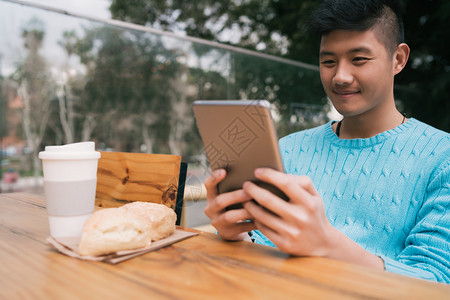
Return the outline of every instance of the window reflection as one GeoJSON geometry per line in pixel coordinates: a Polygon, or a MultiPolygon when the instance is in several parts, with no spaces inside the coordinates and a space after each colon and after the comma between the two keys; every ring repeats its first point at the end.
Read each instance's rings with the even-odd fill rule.
{"type": "Polygon", "coordinates": [[[328,104],[321,87],[318,71],[314,66],[307,68],[244,51],[197,42],[171,35],[157,34],[149,30],[128,27],[76,17],[29,6],[0,1],[1,139],[2,170],[13,168],[25,176],[39,177],[42,167],[37,154],[44,146],[89,140],[95,141],[99,150],[135,152],[169,153],[182,155],[184,159],[201,166],[204,162],[202,144],[195,126],[191,105],[194,100],[235,99],[266,99],[272,103],[279,136],[307,127],[311,127],[327,121],[328,104]]]}

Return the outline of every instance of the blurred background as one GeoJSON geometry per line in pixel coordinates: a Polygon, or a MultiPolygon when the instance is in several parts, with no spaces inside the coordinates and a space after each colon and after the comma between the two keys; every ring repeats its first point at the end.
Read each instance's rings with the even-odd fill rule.
{"type": "MultiPolygon", "coordinates": [[[[38,153],[46,146],[89,140],[96,141],[97,150],[152,153],[167,153],[180,155],[189,163],[186,194],[187,226],[196,226],[208,223],[202,211],[205,204],[202,183],[209,171],[191,108],[193,100],[234,99],[267,99],[271,104],[279,137],[295,131],[316,126],[340,117],[332,108],[322,89],[318,72],[318,38],[309,35],[305,27],[308,15],[321,1],[259,0],[198,0],[194,1],[170,0],[81,0],[76,1],[34,0],[24,1],[0,0],[0,128],[1,192],[24,191],[42,193],[42,171],[38,153]]],[[[445,46],[450,29],[446,26],[450,20],[450,1],[426,0],[399,1],[404,18],[407,42],[412,49],[409,64],[396,80],[395,97],[400,111],[449,133],[450,48],[445,46]]]]}

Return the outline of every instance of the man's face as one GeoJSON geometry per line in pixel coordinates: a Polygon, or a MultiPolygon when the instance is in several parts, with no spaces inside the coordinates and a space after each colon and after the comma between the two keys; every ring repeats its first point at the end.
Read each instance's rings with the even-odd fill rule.
{"type": "Polygon", "coordinates": [[[323,86],[328,96],[337,110],[344,116],[357,116],[374,110],[383,111],[393,99],[393,79],[394,75],[393,58],[382,44],[376,39],[375,34],[372,30],[364,31],[335,30],[322,37],[320,48],[320,74],[323,86]]]}

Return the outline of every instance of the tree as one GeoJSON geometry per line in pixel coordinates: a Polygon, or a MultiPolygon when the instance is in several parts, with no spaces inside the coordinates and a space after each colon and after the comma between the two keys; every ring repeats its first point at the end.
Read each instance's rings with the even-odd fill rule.
{"type": "Polygon", "coordinates": [[[448,38],[450,29],[446,25],[450,20],[450,2],[443,0],[429,0],[425,1],[412,0],[403,2],[403,13],[405,25],[405,31],[406,40],[411,48],[410,60],[405,69],[397,79],[397,95],[402,101],[406,113],[440,129],[450,132],[450,103],[447,95],[450,88],[450,49],[444,41],[448,38]]]}
{"type": "Polygon", "coordinates": [[[187,109],[191,109],[186,104],[185,87],[181,76],[185,69],[178,61],[178,57],[183,54],[175,49],[171,50],[166,47],[160,37],[142,32],[132,31],[125,31],[118,28],[108,27],[87,28],[83,37],[77,37],[73,47],[73,53],[79,56],[87,71],[86,80],[82,86],[71,88],[78,101],[78,108],[82,115],[87,116],[91,115],[95,121],[95,127],[92,131],[92,135],[114,149],[124,151],[168,152],[181,154],[183,146],[178,143],[179,135],[183,133],[183,128],[191,127],[182,125],[187,109]]]}
{"type": "Polygon", "coordinates": [[[59,106],[59,117],[65,137],[65,143],[73,143],[75,140],[75,114],[74,103],[76,100],[67,82],[72,79],[72,75],[70,71],[69,61],[75,50],[77,36],[74,31],[64,31],[62,40],[57,43],[66,51],[67,59],[64,69],[66,70],[57,75],[60,79],[58,81],[58,86],[56,94],[59,106]]]}
{"type": "MultiPolygon", "coordinates": [[[[317,64],[318,37],[309,34],[305,26],[310,13],[321,2],[314,0],[293,1],[289,0],[221,0],[217,1],[207,0],[190,1],[174,0],[112,0],[110,10],[114,18],[175,32],[181,32],[192,36],[234,45],[313,64],[317,64]]],[[[444,42],[449,34],[450,29],[444,25],[450,21],[450,2],[442,0],[399,0],[405,25],[407,41],[412,49],[409,64],[396,80],[395,94],[403,111],[412,116],[446,131],[450,131],[450,122],[448,117],[449,105],[446,94],[450,87],[450,50],[444,42]]],[[[320,94],[315,99],[322,99],[324,94],[320,94]]]]}
{"type": "Polygon", "coordinates": [[[42,23],[37,19],[32,19],[22,31],[22,36],[24,40],[24,46],[27,50],[27,55],[25,59],[19,66],[17,70],[12,77],[16,82],[17,86],[18,94],[23,103],[23,107],[19,112],[26,141],[27,147],[31,150],[32,167],[35,177],[40,176],[41,163],[38,157],[38,153],[47,128],[49,118],[51,113],[50,106],[51,102],[54,98],[54,85],[52,80],[44,58],[39,53],[45,33],[42,23]]]}

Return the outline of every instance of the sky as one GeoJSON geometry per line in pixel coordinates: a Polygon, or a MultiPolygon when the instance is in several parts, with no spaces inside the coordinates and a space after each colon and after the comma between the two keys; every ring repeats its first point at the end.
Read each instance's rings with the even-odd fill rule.
{"type": "Polygon", "coordinates": [[[51,8],[63,9],[69,12],[75,13],[103,19],[107,19],[110,18],[109,5],[110,7],[111,0],[55,0],[22,0],[26,2],[43,5],[53,7],[51,8]]]}
{"type": "MultiPolygon", "coordinates": [[[[19,38],[18,30],[23,27],[27,20],[31,19],[36,13],[30,13],[30,10],[23,6],[18,6],[8,2],[0,2],[0,5],[7,7],[7,12],[0,11],[0,16],[1,20],[0,25],[0,58],[3,56],[0,67],[2,74],[9,74],[16,68],[15,63],[24,57],[23,45],[23,40],[19,38]]],[[[81,30],[82,20],[75,18],[70,18],[63,14],[52,14],[41,11],[46,17],[44,18],[46,36],[42,52],[46,53],[60,63],[64,63],[66,59],[59,47],[54,47],[56,40],[61,38],[61,31],[74,29],[81,30]],[[53,22],[50,22],[49,15],[53,16],[53,22]]],[[[64,10],[68,12],[98,19],[110,19],[109,5],[112,0],[21,0],[21,1],[50,7],[64,10]]]]}
{"type": "MultiPolygon", "coordinates": [[[[21,37],[21,30],[35,17],[43,22],[42,28],[45,33],[44,43],[40,52],[46,56],[55,65],[61,66],[67,63],[67,55],[57,43],[61,40],[63,31],[74,31],[79,35],[84,35],[83,25],[91,26],[97,22],[68,16],[64,14],[18,5],[5,1],[0,1],[0,58],[3,54],[1,69],[2,74],[11,74],[16,68],[16,62],[23,60],[26,54],[23,45],[23,40],[21,37]]],[[[106,20],[111,19],[109,7],[112,0],[20,0],[20,1],[66,11],[77,16],[92,17],[98,20],[106,20]]],[[[178,40],[171,38],[163,40],[167,43],[176,43],[178,48],[181,47],[178,40]]],[[[184,43],[188,51],[191,43],[184,43]]],[[[70,57],[71,60],[78,59],[75,57],[70,57]]],[[[196,60],[193,64],[199,64],[196,60]]]]}

